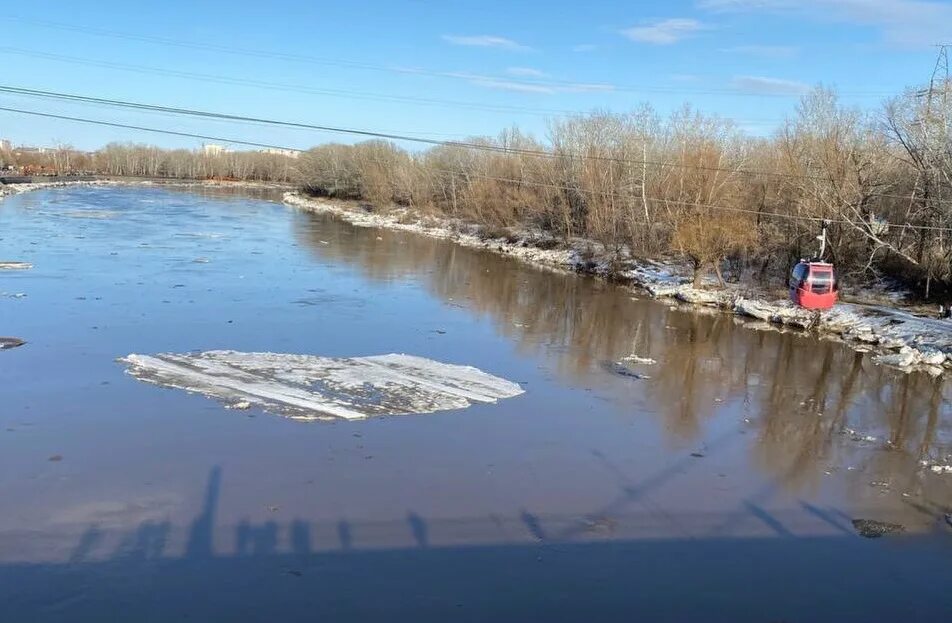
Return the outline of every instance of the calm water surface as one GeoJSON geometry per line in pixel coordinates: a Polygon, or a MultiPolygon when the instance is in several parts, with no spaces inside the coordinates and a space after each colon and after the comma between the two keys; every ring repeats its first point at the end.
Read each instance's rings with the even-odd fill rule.
{"type": "Polygon", "coordinates": [[[952,620],[952,535],[942,516],[952,510],[952,476],[923,472],[920,460],[941,460],[952,451],[951,390],[943,380],[886,369],[834,342],[744,325],[728,315],[673,308],[613,286],[408,234],[363,229],[286,208],[271,197],[144,188],[57,188],[0,201],[0,259],[32,262],[32,271],[0,271],[0,334],[24,338],[26,346],[0,353],[0,621],[103,621],[123,611],[123,620],[662,620],[785,621],[952,620]],[[229,411],[211,399],[137,382],[114,359],[132,353],[184,352],[211,349],[354,356],[401,352],[477,368],[523,384],[524,396],[458,411],[351,422],[301,423],[257,410],[229,411]],[[903,537],[868,540],[855,536],[853,518],[893,521],[908,527],[903,537]],[[617,375],[610,363],[630,353],[657,359],[644,380],[617,375]]]}

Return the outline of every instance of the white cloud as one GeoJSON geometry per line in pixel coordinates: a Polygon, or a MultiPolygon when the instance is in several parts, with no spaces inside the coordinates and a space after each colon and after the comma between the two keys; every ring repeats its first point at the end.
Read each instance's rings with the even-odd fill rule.
{"type": "Polygon", "coordinates": [[[543,94],[553,94],[556,92],[554,88],[546,85],[540,85],[489,77],[475,77],[471,80],[471,84],[486,88],[524,93],[543,94]]]}
{"type": "Polygon", "coordinates": [[[485,88],[532,94],[539,94],[550,95],[560,93],[577,93],[610,92],[615,90],[614,85],[603,83],[579,83],[556,81],[542,83],[526,82],[491,76],[461,72],[451,74],[455,77],[466,79],[473,85],[485,88]]]}
{"type": "Polygon", "coordinates": [[[540,78],[548,77],[548,74],[540,70],[528,67],[510,67],[505,70],[509,75],[521,77],[540,78]]]}
{"type": "Polygon", "coordinates": [[[502,50],[524,52],[532,49],[513,40],[503,37],[491,35],[461,36],[459,35],[443,35],[442,39],[452,45],[494,48],[502,50]]]}
{"type": "Polygon", "coordinates": [[[733,53],[763,58],[774,59],[788,59],[796,57],[800,51],[798,47],[791,46],[769,45],[740,45],[722,49],[723,52],[733,53]]]}
{"type": "Polygon", "coordinates": [[[616,87],[612,84],[606,83],[571,83],[559,86],[560,92],[570,93],[603,92],[610,92],[614,91],[616,87]]]}
{"type": "Polygon", "coordinates": [[[774,12],[794,14],[820,22],[842,23],[873,28],[879,31],[886,42],[903,46],[921,46],[944,42],[952,38],[952,3],[929,0],[699,0],[695,3],[700,8],[718,12],[774,12]]]}
{"type": "Polygon", "coordinates": [[[708,29],[710,27],[695,19],[685,18],[671,18],[644,25],[633,27],[623,30],[622,34],[634,41],[659,45],[668,45],[676,43],[695,34],[700,31],[708,29]]]}
{"type": "Polygon", "coordinates": [[[571,50],[576,53],[584,53],[591,52],[597,49],[597,46],[593,44],[578,44],[573,46],[572,46],[571,50]]]}
{"type": "Polygon", "coordinates": [[[731,82],[732,87],[741,91],[758,94],[771,95],[799,95],[809,91],[810,86],[804,83],[796,81],[760,76],[735,76],[731,82]]]}

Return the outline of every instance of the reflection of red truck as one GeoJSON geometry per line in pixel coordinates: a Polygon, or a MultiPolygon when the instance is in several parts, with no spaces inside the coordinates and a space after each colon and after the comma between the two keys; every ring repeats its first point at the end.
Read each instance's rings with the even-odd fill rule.
{"type": "Polygon", "coordinates": [[[820,261],[813,261],[801,260],[793,269],[789,283],[790,298],[796,304],[806,309],[819,310],[830,309],[836,302],[838,286],[832,264],[820,261]]]}

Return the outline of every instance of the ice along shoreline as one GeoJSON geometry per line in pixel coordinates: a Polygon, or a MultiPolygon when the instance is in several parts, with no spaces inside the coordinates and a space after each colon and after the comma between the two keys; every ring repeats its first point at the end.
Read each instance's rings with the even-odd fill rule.
{"type": "Polygon", "coordinates": [[[529,232],[518,232],[505,237],[488,237],[479,226],[451,219],[422,215],[407,208],[398,208],[386,213],[367,211],[354,204],[306,196],[300,192],[287,192],[283,203],[296,208],[337,217],[356,226],[411,232],[435,238],[448,240],[466,247],[483,249],[523,260],[539,267],[612,278],[649,294],[654,298],[674,300],[720,310],[780,327],[812,330],[821,336],[840,340],[855,350],[872,353],[876,362],[906,371],[922,370],[936,375],[952,369],[952,322],[920,317],[895,307],[840,303],[831,311],[820,314],[801,309],[784,300],[772,300],[731,287],[721,290],[711,290],[693,287],[675,265],[649,261],[631,261],[621,270],[611,270],[607,256],[590,250],[599,248],[597,244],[584,240],[573,241],[566,245],[546,236],[529,232]]]}

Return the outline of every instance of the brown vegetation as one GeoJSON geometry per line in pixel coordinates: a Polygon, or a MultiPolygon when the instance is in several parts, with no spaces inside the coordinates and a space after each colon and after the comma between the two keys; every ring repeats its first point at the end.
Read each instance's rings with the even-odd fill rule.
{"type": "Polygon", "coordinates": [[[227,152],[210,154],[182,149],[168,150],[151,145],[112,143],[93,153],[79,151],[68,145],[42,150],[16,150],[0,153],[0,163],[10,164],[26,175],[58,175],[80,173],[94,173],[106,175],[142,177],[164,177],[180,179],[222,179],[254,181],[289,182],[294,174],[295,159],[284,155],[261,152],[227,152]]]}
{"type": "Polygon", "coordinates": [[[866,115],[840,105],[833,91],[818,89],[803,99],[795,117],[770,139],[746,138],[727,121],[685,108],[665,119],[646,106],[630,114],[595,113],[552,122],[546,145],[511,129],[495,139],[473,139],[486,150],[448,145],[413,154],[386,142],[320,146],[303,155],[298,171],[302,183],[309,191],[326,196],[366,200],[378,206],[409,205],[493,227],[533,227],[563,238],[583,237],[598,241],[617,257],[654,256],[673,251],[693,262],[698,280],[706,269],[713,269],[720,281],[725,259],[735,268],[752,270],[754,278],[781,280],[793,261],[815,253],[820,220],[830,220],[828,255],[853,282],[887,275],[927,295],[939,284],[944,291],[952,285],[952,244],[945,228],[952,227],[952,108],[937,98],[927,105],[920,92],[911,90],[886,104],[881,114],[866,115]]]}

